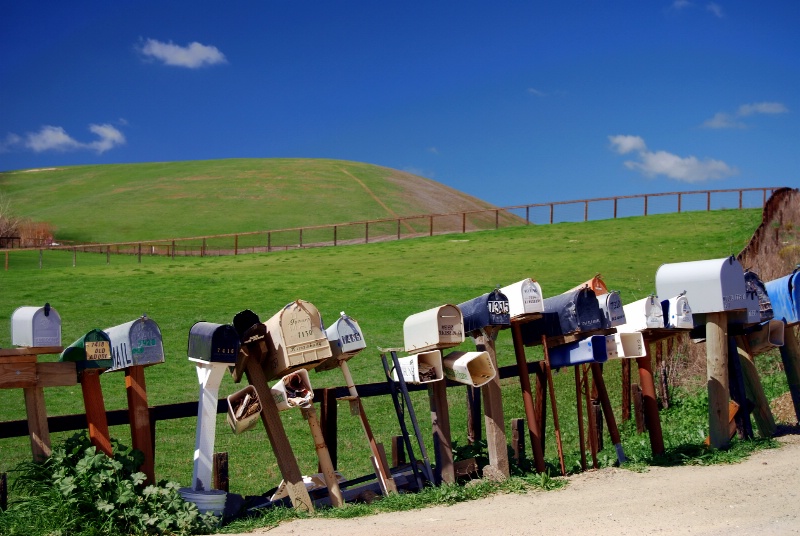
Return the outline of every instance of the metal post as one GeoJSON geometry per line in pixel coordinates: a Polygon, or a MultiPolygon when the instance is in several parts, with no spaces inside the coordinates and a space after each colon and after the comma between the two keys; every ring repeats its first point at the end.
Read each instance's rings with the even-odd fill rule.
{"type": "Polygon", "coordinates": [[[647,216],[648,214],[648,197],[646,194],[644,197],[644,216],[647,216]]]}
{"type": "Polygon", "coordinates": [[[553,224],[553,219],[554,207],[552,203],[548,206],[550,206],[550,214],[549,223],[552,224],[553,224]]]}
{"type": "Polygon", "coordinates": [[[588,221],[588,200],[585,200],[584,203],[584,220],[585,222],[588,221]]]}
{"type": "Polygon", "coordinates": [[[678,201],[677,212],[680,213],[681,213],[681,207],[682,197],[682,193],[678,193],[678,201]]]}

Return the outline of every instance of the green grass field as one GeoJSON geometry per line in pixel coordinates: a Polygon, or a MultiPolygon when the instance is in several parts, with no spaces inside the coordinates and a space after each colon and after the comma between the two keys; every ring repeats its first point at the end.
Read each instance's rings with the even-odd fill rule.
{"type": "Polygon", "coordinates": [[[224,160],[81,166],[33,171],[0,172],[0,188],[15,215],[54,225],[56,239],[100,243],[179,238],[278,229],[464,210],[491,208],[489,204],[439,183],[401,171],[363,163],[322,159],[230,159],[224,160]]]}
{"type": "MultiPolygon", "coordinates": [[[[71,252],[47,252],[52,259],[39,271],[37,251],[9,271],[0,272],[0,317],[8,319],[18,306],[51,303],[61,314],[65,346],[87,331],[129,321],[145,313],[161,326],[167,362],[147,369],[148,398],[151,406],[197,400],[198,388],[194,367],[185,357],[189,329],[198,319],[228,324],[237,312],[250,308],[264,320],[298,297],[317,305],[327,326],[342,310],[360,322],[369,347],[349,362],[356,383],[381,382],[383,374],[377,347],[403,346],[402,325],[406,316],[445,303],[458,303],[529,276],[539,281],[546,297],[561,293],[600,272],[610,288],[620,291],[624,304],[655,292],[654,273],[661,263],[717,258],[740,252],[760,222],[760,210],[725,210],[518,228],[335,248],[322,248],[256,255],[179,259],[154,257],[112,256],[108,266],[104,255],[80,253],[74,269],[71,252]]],[[[219,415],[215,450],[229,452],[231,492],[258,495],[277,485],[281,478],[263,428],[236,437],[219,415]]],[[[156,474],[187,485],[191,479],[196,420],[180,419],[157,424],[156,474]]],[[[369,450],[357,418],[350,416],[346,403],[339,403],[339,470],[349,478],[370,473],[369,450]]],[[[571,467],[578,461],[572,373],[556,374],[562,432],[571,467]]],[[[289,410],[281,415],[304,474],[317,472],[311,435],[299,412],[289,410]]],[[[387,445],[399,429],[389,396],[364,400],[378,440],[387,445]]],[[[84,412],[80,387],[46,389],[46,402],[50,416],[84,412]]],[[[701,442],[705,432],[703,418],[685,423],[677,413],[677,426],[664,426],[667,448],[701,442]]],[[[0,473],[30,456],[28,437],[0,440],[0,473]]],[[[448,389],[453,437],[458,444],[465,444],[465,389],[448,389]]],[[[25,418],[22,392],[18,389],[0,390],[0,422],[25,418]]],[[[123,374],[113,372],[102,377],[106,409],[126,407],[123,374]]],[[[517,379],[503,380],[505,419],[525,416],[517,379]]],[[[624,445],[646,464],[647,438],[635,435],[626,424],[624,445]]],[[[510,332],[500,332],[497,347],[500,366],[514,363],[510,332]]],[[[605,374],[614,407],[619,408],[619,363],[610,363],[605,374]]],[[[343,385],[341,374],[336,370],[310,375],[314,387],[343,385]]],[[[430,438],[427,397],[419,392],[415,404],[424,432],[430,438]]],[[[0,323],[0,347],[10,347],[9,322],[0,323]]],[[[227,377],[223,381],[220,398],[242,387],[227,377]]],[[[111,429],[112,436],[129,443],[127,426],[111,429]]],[[[552,464],[555,451],[552,435],[548,439],[546,455],[552,464]]],[[[786,391],[779,379],[768,385],[770,393],[786,391]]],[[[542,351],[533,347],[527,358],[538,359],[542,351]]],[[[613,449],[603,451],[605,461],[614,459],[613,449]]],[[[469,339],[461,349],[475,349],[469,339]]],[[[53,434],[54,443],[64,434],[53,434]]]]}

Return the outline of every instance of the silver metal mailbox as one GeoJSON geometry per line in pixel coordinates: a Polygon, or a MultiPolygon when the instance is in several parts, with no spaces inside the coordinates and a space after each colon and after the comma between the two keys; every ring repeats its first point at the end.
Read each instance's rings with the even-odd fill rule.
{"type": "Polygon", "coordinates": [[[502,288],[501,292],[507,297],[509,305],[509,313],[511,318],[518,318],[537,313],[542,313],[544,309],[542,289],[538,282],[530,278],[528,278],[502,288]]]}
{"type": "Polygon", "coordinates": [[[593,362],[602,363],[608,360],[608,354],[606,346],[606,337],[601,335],[595,335],[582,340],[553,347],[549,349],[549,359],[551,367],[556,368],[593,362]]]}
{"type": "Polygon", "coordinates": [[[403,324],[405,352],[415,351],[420,352],[429,350],[450,348],[458,345],[464,341],[464,328],[462,312],[456,305],[446,304],[407,317],[403,324]]]}
{"type": "Polygon", "coordinates": [[[338,367],[340,362],[348,360],[366,348],[366,342],[358,322],[347,315],[342,311],[339,318],[325,330],[331,351],[331,357],[327,359],[317,366],[314,370],[318,372],[332,369],[338,367]]]}
{"type": "Polygon", "coordinates": [[[791,325],[797,324],[800,320],[800,270],[795,269],[792,273],[782,277],[765,283],[765,287],[770,297],[774,318],[779,320],[783,320],[786,324],[791,325]]]}
{"type": "Polygon", "coordinates": [[[331,350],[318,309],[308,301],[298,300],[290,303],[266,321],[268,357],[263,365],[268,380],[284,376],[298,369],[311,369],[332,356],[331,350]]]}
{"type": "Polygon", "coordinates": [[[617,331],[623,333],[637,332],[649,329],[657,329],[664,328],[664,322],[662,306],[658,296],[652,295],[648,297],[628,304],[623,306],[625,312],[626,324],[617,327],[617,331]]]}
{"type": "Polygon", "coordinates": [[[220,324],[201,321],[194,324],[190,329],[188,340],[187,356],[192,360],[210,363],[235,364],[240,346],[239,337],[234,327],[228,324],[220,324]]]}
{"type": "Polygon", "coordinates": [[[11,336],[13,345],[27,347],[61,346],[61,318],[56,310],[47,303],[42,307],[32,306],[23,306],[16,309],[13,313],[11,319],[11,336]]]}
{"type": "Polygon", "coordinates": [[[665,328],[676,329],[693,329],[694,323],[692,312],[689,301],[684,292],[676,296],[668,299],[661,302],[664,325],[665,328]]]}
{"type": "Polygon", "coordinates": [[[609,328],[618,326],[626,323],[625,315],[623,305],[618,291],[612,291],[597,296],[599,306],[601,310],[603,318],[603,328],[609,328]]]}
{"type": "Polygon", "coordinates": [[[133,366],[154,365],[165,361],[161,332],[156,322],[146,316],[123,324],[104,329],[109,338],[111,346],[112,366],[107,372],[124,369],[133,366]]]}
{"type": "Polygon", "coordinates": [[[746,291],[744,272],[740,263],[732,256],[727,258],[667,264],[660,266],[656,273],[656,291],[659,296],[676,296],[684,291],[692,307],[693,314],[723,312],[747,309],[746,291]]]}

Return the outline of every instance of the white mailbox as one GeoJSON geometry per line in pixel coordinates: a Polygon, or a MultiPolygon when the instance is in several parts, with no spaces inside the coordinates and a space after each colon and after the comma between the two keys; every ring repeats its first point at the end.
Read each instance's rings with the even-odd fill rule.
{"type": "Polygon", "coordinates": [[[664,327],[672,329],[691,329],[695,326],[689,301],[684,292],[678,295],[661,302],[664,321],[664,327]]]}
{"type": "MultiPolygon", "coordinates": [[[[442,380],[443,378],[442,356],[440,350],[433,350],[400,358],[398,359],[403,377],[404,382],[415,384],[422,384],[442,380]]],[[[393,369],[392,373],[394,381],[398,381],[398,371],[393,369]]]]}
{"type": "Polygon", "coordinates": [[[616,291],[612,291],[597,296],[599,306],[603,316],[603,328],[609,328],[618,326],[626,323],[624,308],[618,292],[616,291]]]}
{"type": "Polygon", "coordinates": [[[133,366],[142,366],[163,363],[165,359],[161,333],[157,324],[145,315],[135,320],[109,328],[104,329],[109,338],[111,346],[112,366],[107,372],[124,369],[133,366]]]}
{"type": "Polygon", "coordinates": [[[11,330],[12,344],[17,346],[32,347],[61,346],[61,320],[57,311],[47,303],[43,307],[25,306],[17,308],[13,313],[11,319],[11,330]]]}
{"type": "Polygon", "coordinates": [[[625,324],[617,327],[617,331],[621,333],[639,332],[648,329],[657,329],[664,328],[664,324],[663,313],[661,303],[657,296],[652,295],[648,297],[628,304],[623,306],[626,320],[625,324]]]}
{"type": "Polygon", "coordinates": [[[313,389],[311,385],[309,375],[307,369],[299,369],[281,378],[271,389],[271,393],[279,411],[282,411],[296,407],[308,407],[313,403],[314,393],[313,389]]]}
{"type": "Polygon", "coordinates": [[[496,370],[488,353],[476,351],[469,352],[455,351],[443,357],[442,361],[445,378],[474,387],[481,387],[493,379],[496,375],[496,370]]]}
{"type": "Polygon", "coordinates": [[[618,333],[606,336],[606,347],[609,359],[628,359],[637,358],[645,356],[645,347],[644,338],[642,334],[638,332],[630,333],[618,333]]]}
{"type": "Polygon", "coordinates": [[[544,309],[542,290],[538,282],[530,278],[528,278],[508,286],[501,288],[501,292],[508,298],[511,319],[518,318],[537,313],[542,313],[544,309]]]}
{"type": "Polygon", "coordinates": [[[661,265],[655,275],[657,294],[661,296],[673,296],[685,292],[694,314],[723,312],[748,309],[744,273],[741,264],[732,256],[727,258],[667,264],[661,265]]]}
{"type": "Polygon", "coordinates": [[[341,311],[339,319],[326,329],[326,334],[330,347],[332,355],[327,359],[317,366],[314,370],[318,372],[332,369],[338,367],[340,362],[348,360],[363,350],[367,346],[359,324],[353,319],[341,311]]]}
{"type": "Polygon", "coordinates": [[[452,348],[458,345],[464,341],[464,329],[462,311],[455,305],[447,304],[408,316],[403,324],[405,352],[452,348]]]}
{"type": "Polygon", "coordinates": [[[267,358],[262,365],[268,380],[278,378],[301,368],[308,369],[313,368],[332,356],[331,350],[318,309],[312,303],[302,300],[297,300],[287,305],[265,322],[267,329],[267,358]]]}

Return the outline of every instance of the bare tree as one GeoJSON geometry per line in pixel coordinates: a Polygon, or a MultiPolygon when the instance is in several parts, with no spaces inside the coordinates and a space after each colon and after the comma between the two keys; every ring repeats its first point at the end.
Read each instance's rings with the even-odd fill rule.
{"type": "Polygon", "coordinates": [[[12,214],[10,200],[0,191],[0,237],[4,237],[17,236],[18,231],[19,219],[12,214]]]}

